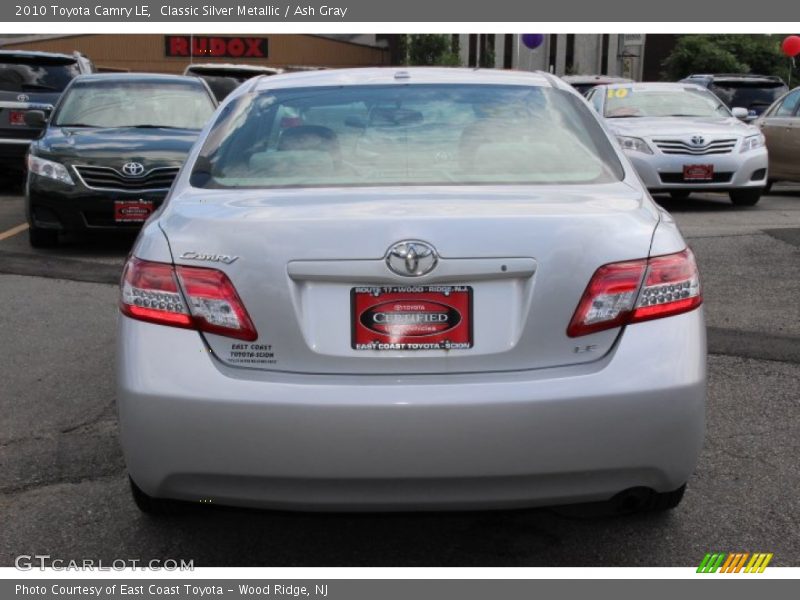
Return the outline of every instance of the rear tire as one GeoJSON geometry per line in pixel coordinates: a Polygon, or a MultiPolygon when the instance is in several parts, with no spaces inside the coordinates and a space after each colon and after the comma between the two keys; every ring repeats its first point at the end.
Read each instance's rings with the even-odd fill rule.
{"type": "Polygon", "coordinates": [[[129,476],[130,489],[134,502],[139,510],[143,513],[153,516],[165,516],[178,515],[185,511],[185,504],[178,501],[164,499],[154,498],[148,495],[140,489],[129,476]]]}
{"type": "Polygon", "coordinates": [[[737,206],[754,206],[759,200],[764,190],[763,188],[752,188],[748,189],[744,189],[731,191],[729,195],[732,203],[737,206]]]}
{"type": "Polygon", "coordinates": [[[54,230],[41,228],[31,225],[28,230],[29,244],[35,248],[50,248],[58,245],[58,231],[54,230]]]}
{"type": "Polygon", "coordinates": [[[691,192],[686,190],[674,190],[669,192],[671,197],[676,200],[685,200],[689,198],[691,192]]]}

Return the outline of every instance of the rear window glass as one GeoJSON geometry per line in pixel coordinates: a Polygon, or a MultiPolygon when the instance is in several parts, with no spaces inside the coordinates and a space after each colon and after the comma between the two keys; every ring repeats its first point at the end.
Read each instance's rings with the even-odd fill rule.
{"type": "Polygon", "coordinates": [[[482,85],[379,85],[292,89],[246,95],[224,108],[204,144],[194,170],[193,184],[208,187],[366,186],[573,183],[607,182],[622,179],[623,170],[604,132],[582,102],[569,92],[542,87],[482,85]]]}
{"type": "Polygon", "coordinates": [[[19,92],[29,92],[60,93],[73,78],[79,74],[79,68],[76,62],[57,61],[42,59],[7,57],[0,57],[0,91],[19,92]]]}
{"type": "Polygon", "coordinates": [[[744,82],[740,83],[719,83],[715,82],[709,87],[728,107],[741,107],[763,111],[788,90],[787,86],[778,82],[774,84],[760,83],[756,84],[744,82]]]}
{"type": "Polygon", "coordinates": [[[212,92],[219,101],[223,99],[240,85],[252,76],[238,75],[213,75],[203,74],[198,76],[205,80],[212,92]]]}

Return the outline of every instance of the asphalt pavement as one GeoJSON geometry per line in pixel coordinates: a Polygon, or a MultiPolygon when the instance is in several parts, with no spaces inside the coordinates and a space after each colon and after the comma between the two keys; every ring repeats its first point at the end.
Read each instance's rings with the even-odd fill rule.
{"type": "Polygon", "coordinates": [[[154,519],[140,514],[131,501],[118,440],[113,380],[113,347],[117,292],[115,284],[133,237],[76,238],[53,250],[34,251],[27,245],[23,204],[20,194],[0,196],[0,412],[0,566],[10,566],[19,554],[45,554],[64,559],[193,559],[196,566],[683,566],[697,564],[707,551],[773,552],[773,565],[800,567],[800,300],[800,188],[778,188],[752,209],[735,208],[721,195],[697,196],[685,201],[657,198],[676,218],[700,262],[709,332],[708,431],[705,448],[682,505],[670,514],[609,517],[587,510],[547,509],[516,511],[406,514],[308,514],[200,507],[180,517],[154,519]]]}

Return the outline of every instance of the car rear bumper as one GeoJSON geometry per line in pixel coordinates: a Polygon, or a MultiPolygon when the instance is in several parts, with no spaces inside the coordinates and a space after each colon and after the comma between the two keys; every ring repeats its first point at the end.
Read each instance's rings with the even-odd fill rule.
{"type": "Polygon", "coordinates": [[[707,191],[765,187],[767,182],[767,172],[768,162],[766,149],[762,148],[745,153],[741,153],[736,150],[730,154],[720,155],[666,155],[657,151],[652,155],[635,152],[626,152],[643,182],[650,191],[669,190],[707,191]],[[705,182],[686,182],[682,180],[684,165],[713,165],[717,181],[705,182]]]}
{"type": "Polygon", "coordinates": [[[604,500],[627,488],[642,486],[662,492],[678,488],[692,475],[704,436],[705,390],[705,334],[702,310],[629,326],[608,356],[589,364],[524,372],[425,376],[318,376],[265,372],[224,366],[212,356],[198,333],[119,318],[117,380],[122,443],[129,474],[145,493],[157,497],[259,507],[305,509],[432,509],[515,507],[604,500]]]}

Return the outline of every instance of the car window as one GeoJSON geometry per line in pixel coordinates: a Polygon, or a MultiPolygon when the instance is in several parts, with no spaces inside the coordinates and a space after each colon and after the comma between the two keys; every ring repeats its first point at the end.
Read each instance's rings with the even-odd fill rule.
{"type": "Polygon", "coordinates": [[[53,119],[53,124],[57,126],[118,127],[144,126],[201,129],[215,109],[213,102],[202,84],[191,80],[187,82],[109,81],[79,81],[67,91],[53,119]]]}
{"type": "Polygon", "coordinates": [[[603,182],[622,179],[623,170],[608,139],[581,101],[569,92],[539,87],[483,85],[436,85],[384,86],[375,85],[280,90],[243,95],[221,113],[204,144],[197,164],[210,171],[205,187],[235,187],[431,185],[463,185],[501,183],[603,182]]]}
{"type": "Polygon", "coordinates": [[[588,100],[596,111],[599,113],[602,113],[603,93],[602,89],[595,88],[590,94],[588,100]]]}
{"type": "Polygon", "coordinates": [[[221,75],[199,74],[195,76],[200,77],[206,81],[215,96],[217,100],[222,100],[248,78],[240,75],[221,75]]]}
{"type": "Polygon", "coordinates": [[[672,117],[676,116],[699,117],[728,117],[731,113],[723,103],[711,93],[703,89],[689,88],[659,88],[616,87],[607,89],[604,115],[609,118],[636,117],[672,117]]]}
{"type": "Polygon", "coordinates": [[[594,88],[598,84],[594,83],[574,83],[570,85],[572,85],[581,95],[585,95],[594,88]]]}
{"type": "Polygon", "coordinates": [[[764,110],[788,90],[787,86],[779,82],[772,83],[732,82],[713,82],[709,88],[729,107],[742,107],[754,110],[759,113],[764,110]]]}
{"type": "Polygon", "coordinates": [[[800,88],[787,95],[775,108],[771,116],[781,117],[792,116],[796,113],[798,107],[798,103],[800,103],[800,88]]]}
{"type": "Polygon", "coordinates": [[[62,92],[69,82],[81,72],[76,61],[52,60],[46,60],[22,57],[0,57],[0,91],[19,92],[62,92]]]}

